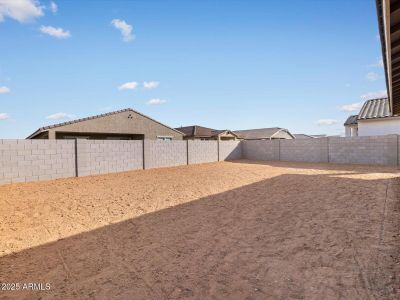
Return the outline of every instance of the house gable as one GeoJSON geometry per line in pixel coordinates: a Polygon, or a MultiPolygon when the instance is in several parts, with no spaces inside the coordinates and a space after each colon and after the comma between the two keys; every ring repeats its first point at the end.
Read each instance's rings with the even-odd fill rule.
{"type": "Polygon", "coordinates": [[[176,139],[182,139],[183,134],[180,132],[131,109],[123,110],[101,115],[86,118],[68,122],[48,126],[41,128],[29,137],[27,138],[34,138],[47,131],[50,139],[55,138],[57,132],[68,133],[76,133],[81,134],[85,133],[98,134],[140,135],[144,135],[145,139],[157,139],[158,136],[170,136],[176,139]]]}

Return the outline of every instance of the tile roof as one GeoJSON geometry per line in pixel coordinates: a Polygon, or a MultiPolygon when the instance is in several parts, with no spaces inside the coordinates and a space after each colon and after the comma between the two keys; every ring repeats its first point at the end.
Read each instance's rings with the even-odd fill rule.
{"type": "Polygon", "coordinates": [[[358,120],[367,119],[379,118],[390,117],[391,115],[389,107],[389,103],[388,98],[381,98],[379,99],[374,99],[368,100],[365,102],[358,115],[358,120]]]}
{"type": "Polygon", "coordinates": [[[346,120],[344,124],[345,126],[350,125],[357,125],[357,123],[358,115],[353,115],[349,116],[347,120],[346,120]]]}

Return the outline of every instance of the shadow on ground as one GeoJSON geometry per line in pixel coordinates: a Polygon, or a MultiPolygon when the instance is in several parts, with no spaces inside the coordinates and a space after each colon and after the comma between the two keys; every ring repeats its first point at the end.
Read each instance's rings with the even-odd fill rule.
{"type": "Polygon", "coordinates": [[[49,282],[52,290],[39,292],[1,291],[0,298],[17,297],[52,299],[191,299],[301,299],[306,298],[319,299],[342,298],[346,299],[395,298],[400,281],[395,274],[399,272],[399,184],[398,179],[366,180],[333,177],[328,175],[303,175],[289,174],[276,177],[146,215],[111,225],[0,258],[0,282],[49,282]]]}

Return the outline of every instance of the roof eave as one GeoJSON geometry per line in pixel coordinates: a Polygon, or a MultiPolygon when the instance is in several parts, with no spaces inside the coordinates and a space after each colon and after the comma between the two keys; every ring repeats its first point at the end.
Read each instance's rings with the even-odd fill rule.
{"type": "Polygon", "coordinates": [[[377,14],[378,19],[379,33],[381,44],[382,58],[384,66],[386,87],[388,92],[389,104],[390,111],[393,112],[393,107],[392,90],[389,78],[391,78],[391,68],[389,68],[390,64],[388,62],[391,56],[389,55],[391,50],[388,46],[390,42],[390,31],[389,34],[389,40],[388,37],[388,32],[385,28],[385,23],[389,24],[388,29],[390,25],[387,15],[388,11],[390,16],[390,9],[387,4],[388,2],[385,0],[376,0],[376,4],[377,14]],[[385,14],[383,13],[385,9],[385,14]]]}
{"type": "Polygon", "coordinates": [[[29,136],[25,138],[27,139],[31,139],[41,133],[47,130],[37,129],[39,130],[37,130],[29,136]]]}

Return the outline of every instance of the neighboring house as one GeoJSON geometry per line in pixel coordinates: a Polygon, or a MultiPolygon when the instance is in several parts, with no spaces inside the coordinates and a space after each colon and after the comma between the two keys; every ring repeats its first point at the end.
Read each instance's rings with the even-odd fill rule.
{"type": "Polygon", "coordinates": [[[158,140],[182,140],[184,134],[132,109],[128,108],[122,110],[70,121],[40,128],[26,139],[73,139],[77,138],[86,139],[99,139],[122,140],[141,140],[145,139],[158,140]]]}
{"type": "Polygon", "coordinates": [[[315,138],[319,138],[326,137],[326,135],[316,135],[300,134],[294,134],[292,135],[296,138],[294,139],[304,139],[315,138]]]}
{"type": "Polygon", "coordinates": [[[344,124],[345,128],[345,136],[348,137],[358,136],[358,128],[357,121],[358,115],[352,115],[348,117],[344,124]]]}
{"type": "Polygon", "coordinates": [[[258,129],[240,130],[233,131],[240,139],[249,140],[261,140],[282,139],[293,139],[295,138],[287,129],[274,127],[276,128],[262,128],[258,129]]]}
{"type": "Polygon", "coordinates": [[[400,134],[400,116],[393,115],[390,111],[388,98],[381,98],[379,99],[374,99],[366,101],[362,107],[358,115],[354,115],[349,117],[344,124],[346,137],[357,136],[374,136],[392,134],[400,134]]]}
{"type": "Polygon", "coordinates": [[[192,125],[194,126],[188,126],[176,128],[178,131],[183,133],[184,135],[184,139],[187,140],[235,140],[237,139],[237,135],[232,132],[233,131],[227,130],[218,130],[200,126],[196,125],[192,125]]]}

